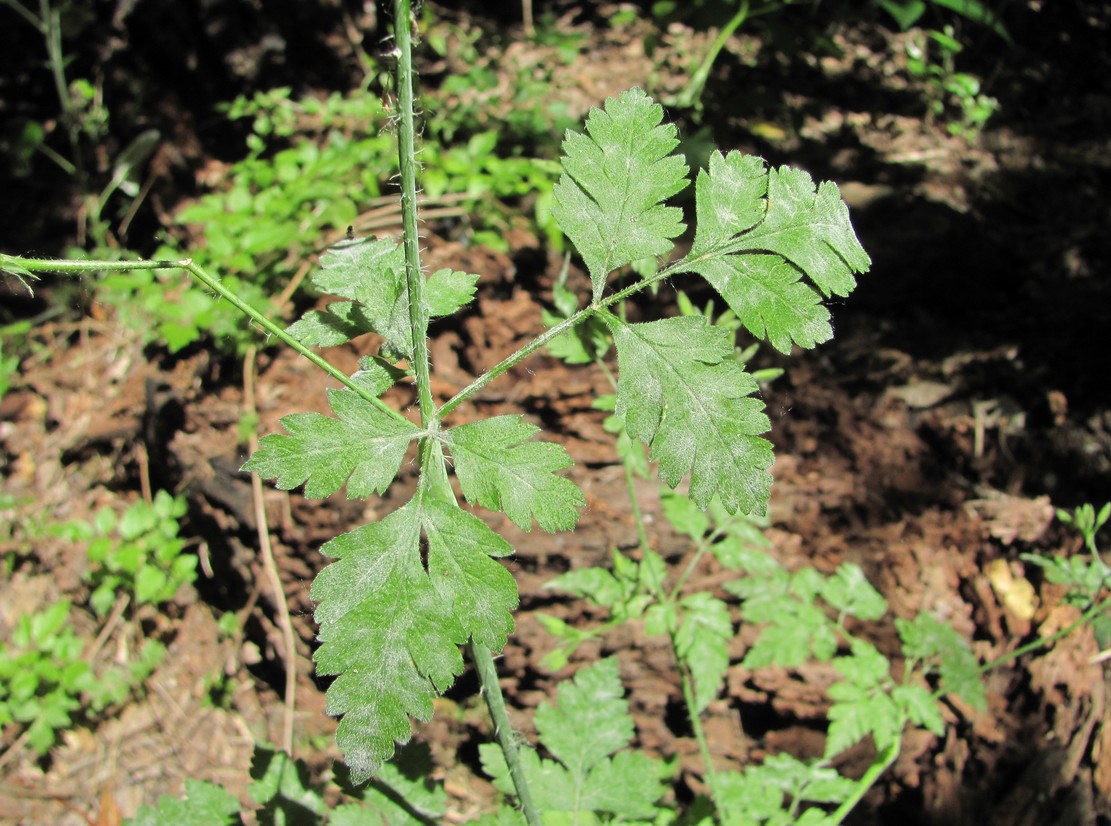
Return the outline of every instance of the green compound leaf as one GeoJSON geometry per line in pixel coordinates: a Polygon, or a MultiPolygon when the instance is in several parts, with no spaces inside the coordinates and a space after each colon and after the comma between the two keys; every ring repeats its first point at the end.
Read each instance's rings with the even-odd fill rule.
{"type": "MultiPolygon", "coordinates": [[[[395,349],[410,357],[412,348],[408,296],[405,278],[404,247],[391,240],[356,239],[338,244],[321,257],[321,269],[309,278],[321,292],[353,299],[346,302],[335,302],[322,311],[311,311],[286,331],[308,346],[335,346],[368,332],[377,332],[395,349]]],[[[474,298],[478,275],[443,268],[428,276],[424,290],[424,302],[430,318],[451,315],[474,298]]]]}
{"type": "Polygon", "coordinates": [[[511,614],[518,602],[513,578],[494,558],[511,554],[511,547],[480,520],[451,504],[427,496],[415,499],[383,519],[327,542],[321,552],[338,560],[321,571],[312,588],[321,645],[315,656],[320,675],[337,675],[327,692],[328,714],[343,715],[336,738],[356,783],[366,780],[393,753],[394,745],[409,741],[411,717],[424,721],[432,717],[434,697],[451,686],[464,664],[458,647],[472,638],[495,651],[501,650],[513,626],[511,614]],[[427,570],[422,562],[421,533],[427,538],[427,570]]]}
{"type": "Polygon", "coordinates": [[[256,472],[263,478],[275,478],[278,489],[289,490],[304,484],[306,498],[321,498],[332,494],[346,483],[348,498],[363,498],[385,490],[397,474],[409,442],[421,432],[417,426],[389,416],[351,391],[328,390],[329,404],[339,419],[316,413],[291,414],[279,420],[289,434],[272,434],[261,438],[259,450],[243,465],[242,470],[256,472]]]}
{"type": "Polygon", "coordinates": [[[660,495],[662,513],[672,527],[688,536],[696,542],[701,541],[710,527],[711,523],[710,517],[704,509],[697,506],[687,495],[671,490],[661,488],[660,495]]]}
{"type": "Polygon", "coordinates": [[[839,642],[837,627],[814,601],[820,582],[814,582],[814,569],[803,569],[791,575],[781,566],[769,567],[760,574],[726,583],[724,589],[742,598],[741,617],[745,622],[765,625],[756,641],[748,651],[743,661],[744,667],[754,669],[774,664],[789,668],[797,666],[811,658],[827,661],[836,654],[839,642]]]}
{"type": "Polygon", "coordinates": [[[836,770],[818,763],[806,763],[785,753],[770,756],[761,764],[748,767],[742,772],[724,772],[718,775],[715,787],[715,803],[720,811],[744,812],[746,823],[764,823],[779,826],[797,826],[828,823],[821,809],[808,809],[800,817],[797,811],[800,802],[837,804],[849,799],[856,790],[856,782],[838,774],[836,770]]]}
{"type": "MultiPolygon", "coordinates": [[[[523,750],[520,755],[534,800],[541,812],[569,813],[578,818],[589,817],[595,813],[608,813],[625,818],[652,818],[659,812],[655,804],[664,792],[661,780],[666,771],[664,765],[640,752],[625,751],[634,733],[634,725],[624,698],[616,658],[609,658],[579,671],[572,682],[563,683],[557,691],[557,705],[541,704],[536,712],[536,724],[540,741],[558,761],[542,759],[532,750],[523,750]]],[[[515,792],[502,753],[495,744],[482,744],[480,754],[485,771],[492,776],[498,789],[508,794],[515,792]]]]}
{"type": "Polygon", "coordinates": [[[545,704],[538,707],[535,718],[539,738],[547,750],[577,777],[585,777],[590,770],[610,755],[627,745],[634,735],[634,725],[625,700],[616,658],[608,658],[593,666],[581,669],[571,682],[563,683],[557,692],[557,705],[545,704]]]}
{"type": "Polygon", "coordinates": [[[455,504],[429,500],[424,503],[422,524],[428,541],[427,566],[434,587],[442,599],[448,603],[470,637],[495,652],[502,650],[513,627],[511,613],[517,606],[518,600],[515,580],[504,567],[492,561],[491,557],[503,557],[513,554],[512,546],[478,518],[458,508],[455,504]]]}
{"type": "Polygon", "coordinates": [[[663,109],[638,88],[606,101],[603,111],[592,107],[586,122],[587,135],[568,130],[563,143],[563,175],[555,188],[552,212],[561,230],[570,238],[582,256],[592,278],[594,301],[601,297],[609,272],[636,260],[671,252],[673,239],[685,230],[680,209],[663,206],[662,202],[687,186],[687,167],[683,157],[671,154],[678,144],[674,125],[661,125],[663,109]]]}
{"type": "Polygon", "coordinates": [[[832,607],[840,613],[866,620],[878,620],[887,612],[887,602],[867,579],[861,567],[853,563],[843,563],[837,570],[835,574],[824,581],[821,586],[821,595],[832,607]]]}
{"type": "Polygon", "coordinates": [[[870,644],[859,640],[853,640],[851,657],[836,658],[833,662],[835,669],[845,677],[845,681],[829,686],[828,695],[834,702],[829,712],[830,723],[825,753],[826,757],[832,757],[844,751],[868,735],[872,735],[877,750],[882,751],[897,742],[906,720],[900,707],[884,687],[883,682],[888,678],[889,664],[886,658],[870,644]]]}
{"type": "Polygon", "coordinates": [[[659,462],[659,476],[673,489],[688,472],[691,476],[689,497],[704,508],[716,494],[728,512],[766,513],[771,481],[768,469],[774,460],[771,445],[759,435],[771,427],[760,400],[748,397],[757,390],[757,382],[733,359],[733,339],[727,330],[713,326],[703,317],[677,317],[641,324],[627,324],[609,314],[605,315],[617,344],[619,372],[616,414],[624,418],[628,433],[651,447],[651,458],[659,462]]]}
{"type": "MultiPolygon", "coordinates": [[[[608,330],[603,322],[592,316],[581,323],[553,339],[547,344],[547,350],[552,357],[559,359],[570,365],[588,364],[605,355],[610,346],[608,330]]],[[[563,283],[557,282],[552,289],[555,311],[542,308],[542,322],[549,327],[555,326],[579,310],[579,302],[575,293],[566,287],[563,283]]]]}
{"type": "Polygon", "coordinates": [[[923,661],[940,671],[941,687],[944,691],[955,693],[979,711],[986,708],[987,701],[979,664],[967,643],[953,627],[923,612],[910,621],[900,618],[895,619],[896,628],[902,640],[905,657],[923,661]]]}
{"type": "Polygon", "coordinates": [[[239,822],[240,803],[231,793],[219,786],[208,782],[186,779],[185,784],[185,793],[182,799],[165,796],[160,797],[157,807],[142,806],[134,818],[125,821],[125,826],[201,826],[220,826],[239,822]]]}
{"type": "Polygon", "coordinates": [[[520,415],[506,415],[457,426],[448,431],[448,441],[463,494],[467,501],[495,510],[501,510],[522,530],[531,530],[533,516],[542,529],[550,532],[573,528],[585,499],[576,484],[554,473],[574,464],[565,449],[553,443],[527,441],[539,432],[539,428],[524,421],[520,415]]]}
{"type": "Polygon", "coordinates": [[[917,685],[900,685],[893,689],[891,697],[910,720],[938,736],[943,736],[945,729],[945,724],[938,707],[938,702],[925,687],[917,685]]]}
{"type": "Polygon", "coordinates": [[[852,229],[847,209],[835,184],[824,182],[816,188],[808,173],[784,167],[769,170],[762,159],[733,152],[725,156],[716,151],[710,158],[709,169],[700,171],[696,184],[697,228],[695,242],[687,259],[691,271],[700,273],[714,286],[752,334],[766,338],[778,350],[789,354],[792,341],[808,349],[832,337],[828,311],[821,303],[820,293],[800,280],[805,274],[823,295],[848,295],[856,286],[855,274],[867,271],[871,263],[852,229]]]}
{"type": "Polygon", "coordinates": [[[689,670],[693,679],[696,711],[701,713],[718,694],[722,686],[729,663],[728,644],[734,634],[733,622],[725,603],[705,592],[699,592],[683,599],[680,603],[682,619],[675,641],[677,652],[689,670]]]}

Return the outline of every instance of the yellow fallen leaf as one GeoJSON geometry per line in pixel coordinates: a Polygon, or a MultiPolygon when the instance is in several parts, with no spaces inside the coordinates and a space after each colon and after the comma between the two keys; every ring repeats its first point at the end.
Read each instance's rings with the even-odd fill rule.
{"type": "Polygon", "coordinates": [[[779,126],[766,122],[757,122],[749,127],[750,133],[769,142],[774,143],[782,140],[787,137],[787,132],[779,126]]]}
{"type": "Polygon", "coordinates": [[[1006,609],[1020,619],[1030,621],[1036,612],[1037,600],[1034,588],[1028,580],[1021,576],[1015,577],[1011,570],[1007,561],[1003,559],[995,559],[988,567],[987,575],[994,591],[1006,609]]]}

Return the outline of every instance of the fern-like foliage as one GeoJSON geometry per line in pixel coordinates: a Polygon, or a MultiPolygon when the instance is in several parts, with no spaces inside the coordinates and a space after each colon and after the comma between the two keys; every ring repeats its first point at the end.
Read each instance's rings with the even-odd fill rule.
{"type": "MultiPolygon", "coordinates": [[[[870,262],[853,231],[846,208],[834,183],[815,185],[807,173],[787,168],[771,169],[760,158],[716,151],[696,177],[696,233],[691,252],[660,274],[697,273],[714,286],[749,331],[787,353],[793,344],[810,348],[832,336],[828,311],[821,303],[822,296],[849,294],[870,262]]],[[[703,319],[679,318],[631,324],[605,312],[617,347],[620,372],[616,413],[626,421],[629,434],[650,445],[662,478],[673,487],[689,473],[692,499],[704,508],[717,496],[728,511],[765,512],[773,451],[759,435],[769,427],[758,400],[748,398],[757,387],[732,356],[732,345],[703,319]]],[[[669,254],[683,228],[678,211],[663,202],[688,184],[686,163],[672,152],[677,143],[673,126],[660,125],[664,111],[636,88],[606,102],[604,111],[591,110],[585,135],[569,132],[564,144],[566,173],[555,191],[555,215],[584,258],[593,283],[594,306],[601,306],[607,280],[616,269],[645,256],[669,254]]]]}
{"type": "MultiPolygon", "coordinates": [[[[669,772],[667,765],[640,752],[627,749],[635,731],[623,692],[616,658],[608,658],[577,672],[573,681],[560,684],[555,704],[541,704],[536,713],[536,727],[542,744],[555,759],[547,759],[530,750],[521,754],[524,768],[539,809],[552,815],[556,823],[595,822],[598,814],[609,814],[620,820],[650,819],[658,813],[657,802],[664,792],[662,781],[669,772]]],[[[484,770],[494,778],[495,786],[505,794],[515,793],[505,761],[497,747],[487,743],[479,747],[484,770]]]]}
{"type": "Polygon", "coordinates": [[[761,402],[749,396],[757,390],[757,382],[733,359],[732,335],[699,317],[681,317],[630,325],[607,313],[617,347],[619,372],[616,414],[624,418],[629,434],[652,446],[651,458],[659,462],[659,476],[673,488],[689,473],[691,498],[704,506],[717,494],[729,511],[764,512],[772,477],[766,470],[774,461],[770,443],[758,436],[770,427],[761,402]]]}
{"type": "MultiPolygon", "coordinates": [[[[336,677],[327,692],[329,713],[343,716],[337,737],[356,780],[364,780],[410,736],[410,720],[430,718],[435,696],[449,687],[464,666],[459,648],[470,641],[497,652],[510,634],[517,593],[511,576],[497,560],[513,552],[508,543],[455,501],[457,490],[468,503],[503,512],[522,529],[564,530],[573,527],[586,499],[561,473],[573,462],[562,446],[533,440],[539,430],[516,414],[450,426],[430,406],[431,388],[420,386],[421,425],[378,398],[397,382],[421,381],[428,320],[452,314],[473,298],[477,276],[448,269],[414,276],[402,246],[392,240],[350,239],[329,250],[311,281],[317,289],[341,299],[293,324],[286,332],[304,346],[337,345],[371,332],[383,339],[378,357],[365,357],[345,388],[328,393],[332,416],[302,412],[281,419],[285,433],[269,435],[245,466],[288,490],[303,485],[307,497],[329,496],[345,486],[349,497],[367,497],[388,489],[416,441],[420,476],[414,496],[397,511],[326,543],[321,552],[334,559],[312,585],[321,645],[315,657],[320,673],[336,677]]],[[[771,446],[761,435],[770,427],[752,379],[735,352],[732,332],[699,315],[631,323],[608,308],[623,296],[605,295],[614,272],[647,256],[668,256],[684,227],[681,209],[666,201],[690,184],[673,125],[664,124],[662,108],[635,88],[591,111],[584,134],[567,132],[563,176],[556,189],[553,213],[582,256],[592,280],[592,302],[580,312],[574,296],[564,290],[560,311],[591,338],[582,355],[607,353],[606,335],[616,344],[618,383],[613,408],[631,436],[648,444],[662,479],[673,487],[689,474],[692,502],[733,512],[763,512],[770,484],[771,446]]],[[[689,255],[639,282],[640,287],[686,273],[701,275],[716,287],[748,329],[782,349],[816,344],[831,335],[822,295],[846,295],[869,262],[855,238],[836,188],[789,169],[769,170],[760,159],[715,154],[695,184],[698,229],[689,255]]],[[[605,751],[585,757],[555,750],[560,734],[553,728],[546,736],[571,785],[590,790],[596,808],[632,818],[649,812],[656,787],[644,784],[645,770],[605,751]],[[641,783],[646,796],[638,808],[620,787],[625,781],[641,783]]],[[[713,600],[684,603],[676,640],[692,662],[700,708],[714,696],[724,674],[729,622],[723,604],[713,600]]]]}
{"type": "MultiPolygon", "coordinates": [[[[353,300],[332,303],[325,311],[311,311],[286,330],[304,343],[314,346],[335,346],[368,332],[376,332],[384,338],[387,345],[403,355],[412,356],[412,337],[405,277],[404,247],[390,239],[379,240],[355,238],[340,243],[321,257],[321,268],[308,279],[320,292],[353,300]]],[[[426,281],[424,292],[427,314],[432,318],[452,315],[473,299],[478,276],[442,268],[431,274],[426,281]]]]}
{"type": "Polygon", "coordinates": [[[312,590],[321,645],[315,657],[319,674],[337,676],[327,693],[328,713],[344,716],[336,737],[356,782],[362,782],[411,735],[409,718],[431,719],[434,696],[450,687],[464,666],[459,648],[472,638],[493,650],[500,650],[513,626],[511,614],[518,601],[512,576],[493,559],[513,552],[509,544],[474,516],[429,494],[418,497],[383,519],[331,540],[321,551],[336,560],[317,577],[312,590]],[[422,533],[427,543],[427,559],[422,559],[422,533]]]}
{"type": "Polygon", "coordinates": [[[332,391],[328,393],[331,408],[338,418],[312,413],[291,414],[280,421],[289,435],[271,434],[260,440],[260,448],[242,468],[276,480],[278,488],[288,491],[303,484],[306,497],[318,498],[330,495],[346,484],[349,498],[363,498],[385,490],[397,474],[409,443],[421,430],[405,420],[391,418],[352,391],[332,391]]]}

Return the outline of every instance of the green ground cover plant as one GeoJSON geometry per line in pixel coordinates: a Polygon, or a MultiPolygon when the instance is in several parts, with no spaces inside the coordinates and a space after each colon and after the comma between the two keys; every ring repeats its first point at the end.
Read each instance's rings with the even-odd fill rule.
{"type": "Polygon", "coordinates": [[[37,613],[20,617],[8,641],[0,642],[0,727],[14,722],[23,725],[25,739],[30,747],[40,754],[47,752],[54,744],[57,731],[70,727],[81,706],[79,695],[93,687],[94,678],[90,668],[81,656],[86,642],[68,623],[71,604],[64,599],[37,613]]]}
{"type": "MultiPolygon", "coordinates": [[[[973,75],[955,71],[954,59],[964,48],[952,25],[928,31],[919,28],[929,11],[936,17],[968,21],[988,29],[1010,44],[1010,37],[994,4],[967,0],[873,0],[873,3],[845,7],[826,13],[831,19],[838,15],[857,14],[875,6],[904,32],[914,29],[922,36],[913,40],[908,50],[910,72],[926,84],[927,102],[933,115],[942,115],[954,103],[961,117],[949,123],[950,132],[972,140],[999,106],[997,101],[981,92],[980,80],[973,75]],[[940,61],[931,61],[929,54],[931,40],[940,51],[940,61]]],[[[717,31],[705,54],[691,67],[689,83],[667,104],[685,108],[700,109],[702,95],[714,65],[732,35],[744,25],[763,18],[775,19],[791,7],[806,9],[815,18],[821,4],[812,0],[697,0],[681,3],[670,0],[658,0],[651,5],[651,14],[663,23],[681,20],[699,28],[709,28],[717,31]]],[[[817,51],[832,48],[820,38],[805,51],[817,51]]]]}
{"type": "MultiPolygon", "coordinates": [[[[80,721],[96,720],[108,709],[126,701],[162,661],[167,648],[158,640],[145,637],[137,624],[124,620],[143,605],[156,607],[172,599],[181,587],[196,580],[197,556],[188,553],[178,525],[187,505],[183,499],[159,490],[151,502],[137,501],[119,514],[107,506],[99,510],[92,522],[76,520],[22,526],[17,547],[29,547],[50,537],[63,539],[85,549],[88,558],[85,578],[91,589],[86,603],[95,619],[86,622],[78,617],[85,607],[63,598],[44,609],[15,618],[10,638],[0,643],[0,727],[17,724],[20,739],[42,756],[54,746],[58,734],[80,721]],[[128,637],[127,661],[97,661],[95,654],[120,633],[128,637]]],[[[10,574],[22,554],[18,550],[4,554],[5,570],[10,574]]],[[[17,503],[0,501],[0,509],[17,503]]]]}
{"type": "Polygon", "coordinates": [[[1096,538],[1099,532],[1111,519],[1111,502],[1107,502],[1097,511],[1091,503],[1082,504],[1071,511],[1057,509],[1057,518],[1063,523],[1072,527],[1080,536],[1087,555],[1081,554],[1044,556],[1033,554],[1022,554],[1022,559],[1042,569],[1047,582],[1066,587],[1065,601],[1080,609],[1085,620],[1090,621],[1098,642],[1103,649],[1111,648],[1111,566],[1107,563],[1097,545],[1096,538]]]}
{"type": "Polygon", "coordinates": [[[158,491],[150,503],[140,499],[132,504],[120,515],[108,506],[100,509],[92,522],[72,521],[51,526],[47,533],[85,545],[89,565],[85,576],[94,588],[88,602],[98,616],[105,617],[122,595],[135,606],[156,605],[171,600],[182,585],[193,583],[196,577],[197,556],[185,552],[187,542],[181,537],[179,521],[186,513],[187,504],[182,496],[175,497],[165,491],[158,491]]]}
{"type": "MultiPolygon", "coordinates": [[[[224,285],[261,312],[270,312],[274,298],[284,302],[302,281],[304,264],[351,228],[359,232],[397,225],[399,218],[395,199],[381,195],[398,170],[392,112],[380,99],[362,89],[346,95],[294,98],[288,86],[237,99],[223,108],[228,120],[248,120],[247,157],[231,165],[218,186],[179,212],[174,218],[197,242],[188,244],[194,261],[204,268],[219,266],[224,285]]],[[[429,216],[467,221],[473,240],[502,249],[510,218],[505,204],[531,195],[537,228],[551,240],[558,234],[549,212],[552,185],[558,173],[558,164],[518,154],[501,139],[498,127],[471,134],[464,143],[451,147],[436,128],[427,130],[421,158],[424,171],[422,186],[429,216]]],[[[116,308],[123,323],[168,346],[173,353],[207,336],[222,350],[242,355],[256,338],[235,308],[212,300],[201,290],[183,290],[167,273],[118,269],[106,274],[98,284],[97,297],[116,308]],[[167,301],[167,294],[178,294],[176,301],[167,301]]],[[[182,256],[182,242],[172,238],[155,252],[156,259],[182,256]]]]}
{"type": "MultiPolygon", "coordinates": [[[[352,781],[380,792],[402,813],[381,814],[381,822],[437,822],[440,791],[390,758],[411,739],[412,721],[430,719],[435,698],[456,682],[469,650],[498,743],[482,749],[482,762],[508,802],[481,824],[598,822],[838,824],[898,755],[903,731],[912,724],[940,734],[939,698],[951,692],[982,706],[981,666],[953,629],[929,614],[895,621],[903,657],[900,670],[867,638],[866,629],[886,617],[887,605],[854,564],[825,575],[810,567],[788,571],[768,550],[757,521],[768,509],[773,453],[750,349],[737,347],[740,330],[784,353],[817,346],[833,336],[826,299],[849,296],[869,264],[836,186],[737,152],[714,152],[693,176],[662,107],[637,88],[611,98],[563,137],[562,174],[552,190],[551,216],[573,245],[592,284],[587,296],[559,284],[547,330],[442,403],[432,396],[429,326],[471,302],[480,276],[447,268],[426,274],[421,264],[409,2],[396,4],[398,166],[402,200],[403,239],[348,236],[328,249],[309,281],[336,301],[283,328],[196,259],[119,262],[44,261],[0,255],[0,266],[21,277],[42,272],[183,270],[274,337],[302,354],[342,385],[327,392],[331,414],[289,413],[243,467],[313,499],[345,490],[349,498],[371,498],[391,487],[408,458],[418,471],[410,499],[394,511],[326,543],[320,551],[332,560],[311,586],[319,632],[317,674],[333,678],[327,695],[352,781]],[[654,473],[662,482],[665,516],[696,548],[691,567],[672,573],[646,539],[636,497],[629,498],[643,535],[637,558],[615,554],[612,569],[578,569],[552,584],[607,609],[611,625],[635,619],[670,641],[711,792],[685,812],[664,798],[672,765],[629,748],[633,727],[615,659],[584,666],[536,716],[541,750],[520,744],[507,715],[492,654],[507,645],[519,596],[503,560],[514,549],[472,511],[499,510],[521,529],[571,530],[586,499],[566,473],[573,458],[520,413],[460,421],[457,412],[481,390],[545,347],[569,361],[597,364],[613,378],[613,393],[596,401],[615,433],[628,478],[654,473]],[[743,657],[746,669],[824,662],[835,672],[825,754],[811,762],[780,754],[743,771],[717,769],[700,732],[699,715],[720,694],[738,622],[759,626],[759,637],[743,657]],[[700,279],[710,285],[729,309],[697,308],[681,293],[678,314],[657,318],[628,311],[633,299],[700,279]],[[368,335],[380,346],[348,376],[315,350],[368,335]],[[735,575],[721,594],[684,590],[694,564],[709,559],[735,575]],[[862,778],[843,777],[831,765],[838,755],[866,738],[874,743],[875,757],[862,778]],[[688,219],[668,201],[693,183],[694,203],[691,245],[676,249],[688,219]],[[408,415],[381,398],[399,383],[416,400],[408,415]]],[[[255,798],[264,807],[277,797],[297,803],[311,822],[354,823],[360,812],[319,807],[285,754],[255,798]]],[[[234,821],[234,807],[215,787],[192,783],[186,805],[169,797],[135,822],[184,822],[188,810],[234,821]]],[[[552,665],[566,663],[589,631],[548,623],[557,640],[552,665]]]]}
{"type": "Polygon", "coordinates": [[[95,669],[89,660],[90,638],[77,632],[73,626],[75,608],[69,600],[62,599],[37,612],[20,616],[15,623],[9,639],[0,642],[0,727],[14,726],[19,735],[0,756],[3,762],[18,751],[18,745],[24,743],[40,756],[45,755],[56,743],[58,735],[81,721],[94,720],[106,710],[123,702],[153,671],[165,654],[165,647],[156,640],[144,640],[127,664],[109,664],[95,669]]]}
{"type": "Polygon", "coordinates": [[[13,148],[11,154],[12,170],[19,178],[35,175],[37,159],[46,158],[69,176],[81,200],[76,234],[77,243],[67,251],[68,256],[118,259],[129,255],[122,240],[144,197],[141,178],[143,168],[159,144],[161,135],[156,129],[143,130],[128,140],[122,148],[109,149],[111,114],[100,85],[93,79],[66,75],[73,57],[65,52],[64,39],[80,37],[93,16],[84,3],[41,0],[36,4],[25,4],[16,0],[0,0],[0,22],[34,30],[41,38],[58,105],[58,116],[41,121],[13,118],[8,136],[13,148]]]}
{"type": "Polygon", "coordinates": [[[10,352],[6,354],[4,351],[4,341],[0,338],[0,401],[11,387],[13,377],[17,375],[21,359],[18,355],[10,352]]]}
{"type": "Polygon", "coordinates": [[[956,58],[965,48],[956,37],[952,26],[947,26],[942,30],[917,30],[906,43],[907,65],[909,73],[924,85],[929,117],[947,120],[946,128],[950,134],[972,141],[977,137],[993,114],[999,110],[999,101],[983,92],[981,80],[971,73],[956,71],[956,58]]]}

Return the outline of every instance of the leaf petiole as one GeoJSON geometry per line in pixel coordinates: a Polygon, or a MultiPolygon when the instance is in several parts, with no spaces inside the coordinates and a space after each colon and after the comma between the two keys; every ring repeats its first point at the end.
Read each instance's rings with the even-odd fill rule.
{"type": "Polygon", "coordinates": [[[192,259],[120,261],[29,259],[0,253],[0,269],[18,274],[34,274],[51,272],[70,275],[94,272],[183,269],[205,287],[227,301],[253,321],[269,335],[274,336],[349,389],[393,419],[410,423],[406,417],[353,380],[321,356],[295,338],[261,312],[243,300],[192,259]]]}

